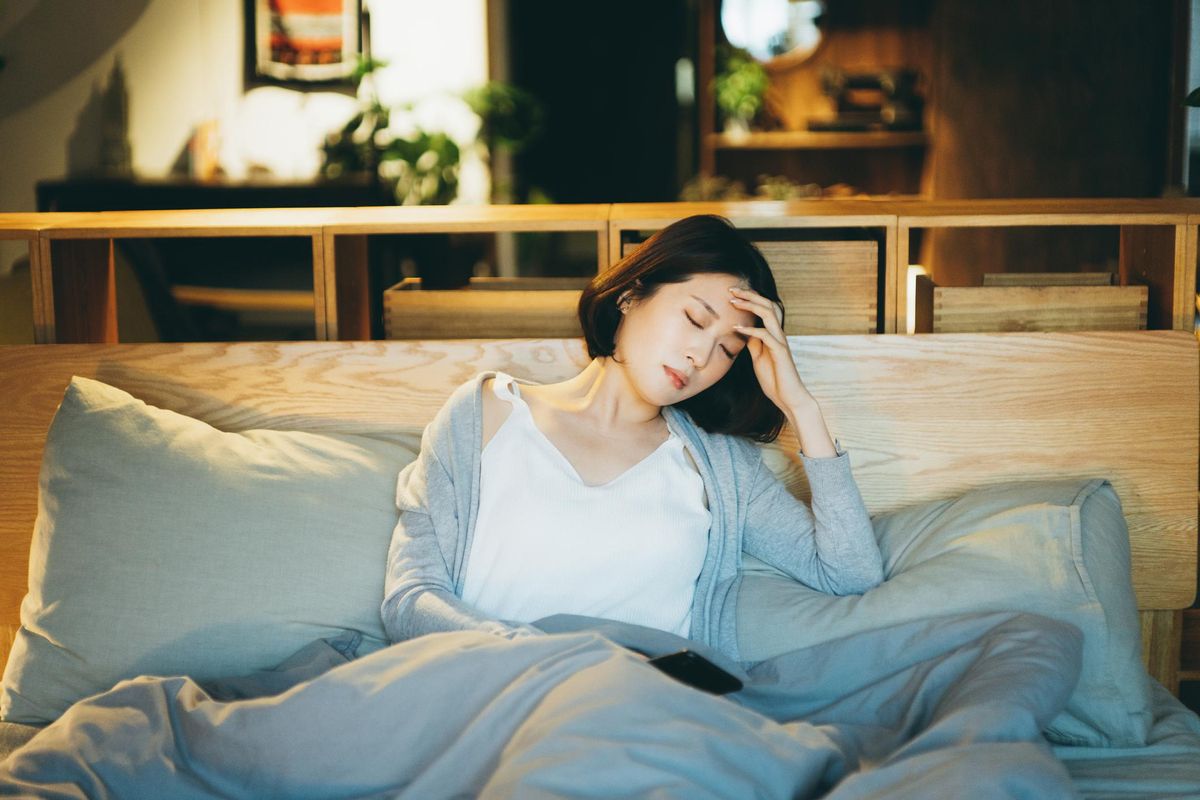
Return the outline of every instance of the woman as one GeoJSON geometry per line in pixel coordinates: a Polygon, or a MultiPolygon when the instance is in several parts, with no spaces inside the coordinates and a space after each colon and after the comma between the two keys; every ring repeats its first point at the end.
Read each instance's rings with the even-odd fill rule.
{"type": "Polygon", "coordinates": [[[444,630],[479,629],[510,637],[540,634],[530,623],[553,613],[571,613],[637,623],[699,640],[737,659],[735,609],[741,553],[748,553],[825,592],[859,594],[882,581],[881,556],[845,451],[830,437],[818,403],[798,375],[783,332],[783,312],[769,267],[758,250],[723,218],[695,215],[663,229],[583,290],[578,309],[591,362],[579,375],[554,385],[521,384],[505,373],[484,372],[456,390],[424,433],[420,455],[398,477],[397,502],[401,514],[390,545],[382,615],[393,642],[444,630]],[[793,498],[763,463],[753,441],[772,442],[787,421],[797,434],[814,501],[812,509],[793,498]]]}

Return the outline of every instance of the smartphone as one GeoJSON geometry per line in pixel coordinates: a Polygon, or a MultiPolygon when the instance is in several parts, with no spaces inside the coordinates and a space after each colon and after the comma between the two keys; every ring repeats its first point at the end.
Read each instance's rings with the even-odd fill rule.
{"type": "Polygon", "coordinates": [[[693,651],[685,649],[680,651],[649,659],[650,663],[666,674],[695,688],[714,694],[725,694],[743,689],[743,683],[737,678],[693,651]]]}

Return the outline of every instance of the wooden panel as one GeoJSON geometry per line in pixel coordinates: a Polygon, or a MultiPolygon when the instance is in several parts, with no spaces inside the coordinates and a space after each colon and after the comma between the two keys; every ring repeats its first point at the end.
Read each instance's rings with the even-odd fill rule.
{"type": "Polygon", "coordinates": [[[1125,225],[1120,228],[1120,282],[1124,285],[1143,285],[1149,287],[1148,326],[1155,329],[1169,329],[1173,327],[1175,312],[1174,296],[1176,264],[1176,232],[1173,226],[1139,226],[1125,225]]]}
{"type": "Polygon", "coordinates": [[[985,273],[982,277],[982,286],[1078,286],[1082,285],[1101,286],[1109,286],[1114,285],[1115,274],[1110,272],[1083,272],[1061,273],[1048,272],[1050,273],[985,273]]]}
{"type": "Polygon", "coordinates": [[[788,335],[819,334],[873,333],[877,330],[879,272],[877,243],[871,241],[823,242],[771,242],[756,242],[771,268],[785,309],[785,331],[788,335]]]}
{"type": "Polygon", "coordinates": [[[111,343],[118,341],[115,277],[112,239],[76,241],[56,241],[51,243],[49,271],[53,288],[51,297],[54,313],[53,341],[60,343],[105,342],[111,343]]]}
{"type": "MultiPolygon", "coordinates": [[[[1200,361],[1196,337],[1186,332],[1146,331],[1109,333],[886,335],[792,337],[792,353],[832,430],[852,454],[854,473],[872,515],[1007,480],[1107,476],[1120,496],[1130,528],[1134,584],[1142,610],[1185,608],[1196,593],[1197,442],[1200,438],[1200,361]]],[[[224,430],[267,428],[355,432],[418,430],[430,420],[452,389],[482,369],[499,369],[537,381],[557,381],[576,374],[587,362],[580,339],[515,341],[222,343],[206,344],[35,345],[0,347],[0,376],[21,376],[0,381],[0,482],[6,497],[0,508],[0,623],[15,624],[25,584],[30,533],[36,512],[37,479],[45,433],[71,374],[93,377],[126,390],[149,403],[195,416],[224,430]]],[[[807,495],[802,469],[790,452],[796,441],[789,432],[769,451],[772,461],[798,496],[807,495]]]]}
{"type": "Polygon", "coordinates": [[[1004,331],[1134,330],[1146,329],[1147,288],[1142,286],[1034,286],[938,287],[932,290],[932,333],[1004,331]]]}
{"type": "Polygon", "coordinates": [[[326,259],[330,259],[328,242],[333,242],[333,262],[336,266],[336,274],[328,277],[326,281],[327,295],[326,304],[328,320],[329,338],[336,340],[371,340],[369,260],[367,236],[363,235],[334,235],[326,233],[326,259]]]}
{"type": "Polygon", "coordinates": [[[387,339],[536,338],[583,336],[577,314],[579,298],[587,278],[472,278],[467,288],[452,290],[422,290],[419,278],[409,278],[386,290],[384,296],[384,323],[387,339]]]}
{"type": "Polygon", "coordinates": [[[1150,673],[1169,691],[1174,695],[1178,695],[1179,689],[1180,654],[1180,632],[1182,611],[1157,610],[1155,611],[1141,611],[1140,618],[1142,639],[1141,644],[1143,662],[1150,673]]]}

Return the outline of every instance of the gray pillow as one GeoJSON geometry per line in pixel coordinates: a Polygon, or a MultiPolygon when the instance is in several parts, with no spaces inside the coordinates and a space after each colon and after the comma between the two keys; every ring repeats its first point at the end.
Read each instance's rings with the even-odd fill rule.
{"type": "Polygon", "coordinates": [[[257,430],[228,434],[182,414],[149,406],[125,392],[94,380],[74,377],[48,431],[40,478],[39,506],[31,548],[30,586],[21,608],[21,622],[0,690],[0,718],[21,722],[51,721],[77,700],[139,674],[187,674],[203,680],[271,667],[313,640],[352,630],[363,633],[364,654],[387,643],[379,613],[389,542],[399,514],[394,501],[397,473],[414,458],[420,435],[372,436],[257,430]]]}
{"type": "Polygon", "coordinates": [[[1062,744],[1093,746],[1144,746],[1151,723],[1149,678],[1141,661],[1139,618],[1131,581],[1128,531],[1117,496],[1108,480],[1095,479],[1011,483],[974,490],[958,498],[926,503],[873,518],[884,561],[885,582],[862,595],[839,597],[816,592],[747,556],[738,604],[738,642],[744,659],[755,660],[866,630],[953,613],[1011,610],[1035,613],[1074,624],[1085,634],[1081,678],[1065,709],[1045,731],[1047,738],[1062,744]]]}

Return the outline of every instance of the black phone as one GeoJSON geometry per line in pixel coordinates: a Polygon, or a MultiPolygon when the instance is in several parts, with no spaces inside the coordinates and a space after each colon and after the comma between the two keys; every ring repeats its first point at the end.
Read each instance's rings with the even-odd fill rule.
{"type": "Polygon", "coordinates": [[[695,688],[714,694],[725,694],[743,689],[742,681],[693,651],[685,649],[680,651],[648,659],[650,663],[666,674],[695,688]]]}

